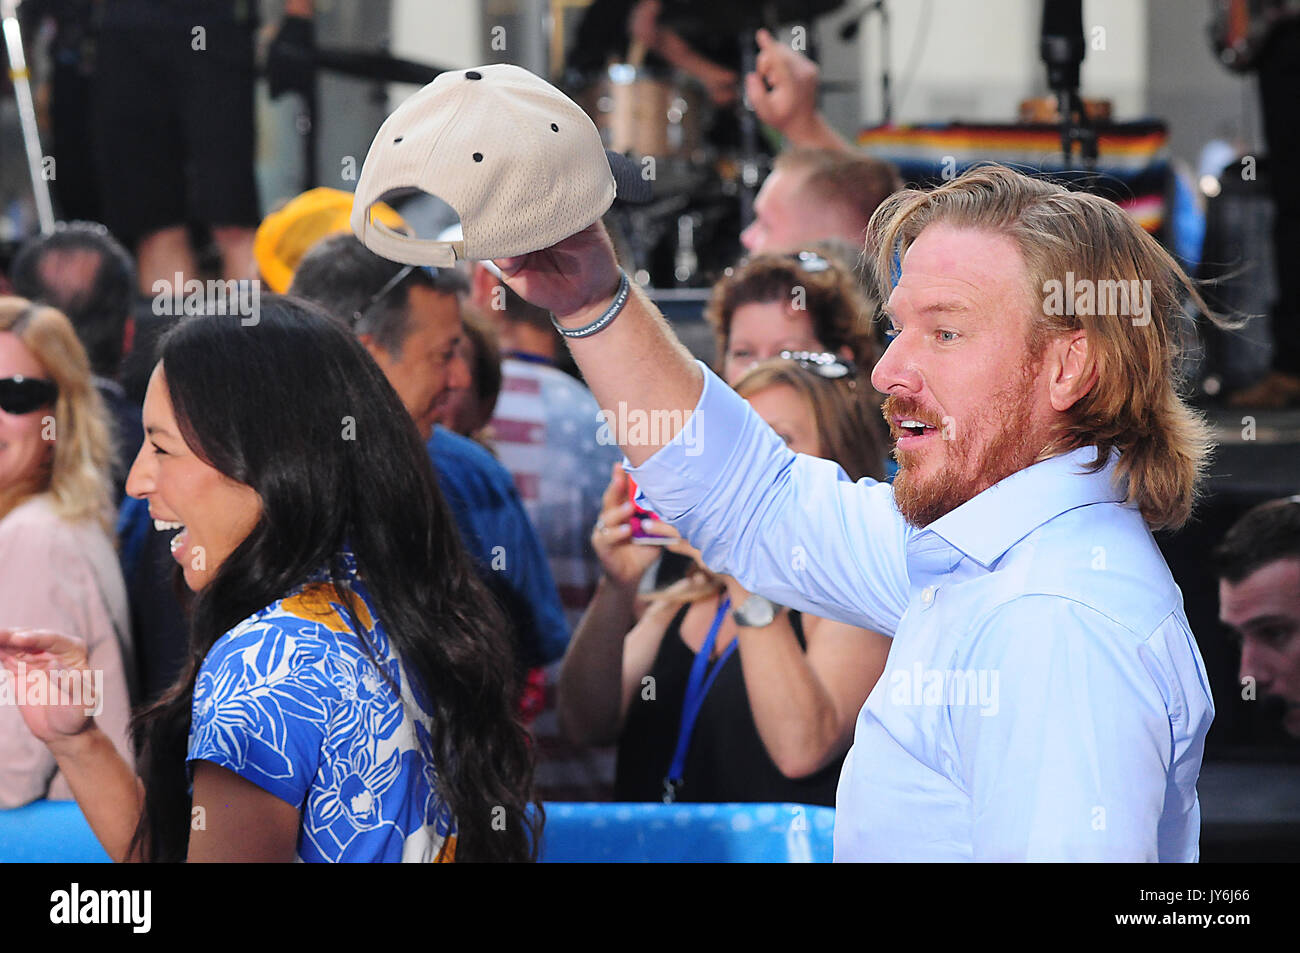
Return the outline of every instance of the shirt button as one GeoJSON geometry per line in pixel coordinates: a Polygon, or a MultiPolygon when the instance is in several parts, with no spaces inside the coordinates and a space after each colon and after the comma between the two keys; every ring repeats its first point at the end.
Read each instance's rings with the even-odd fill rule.
{"type": "Polygon", "coordinates": [[[924,607],[928,607],[932,604],[935,598],[938,588],[937,586],[928,586],[921,592],[921,601],[924,607]]]}

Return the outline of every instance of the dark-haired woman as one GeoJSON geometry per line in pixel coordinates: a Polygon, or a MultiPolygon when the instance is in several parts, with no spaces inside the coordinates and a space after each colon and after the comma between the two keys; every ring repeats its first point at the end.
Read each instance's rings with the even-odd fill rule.
{"type": "MultiPolygon", "coordinates": [[[[200,317],[181,324],[164,340],[144,406],[145,441],[129,476],[128,493],[148,501],[154,519],[175,525],[173,553],[194,596],[189,664],[171,691],[140,715],[142,783],[80,707],[28,707],[23,718],[55,756],[95,833],[113,859],[327,861],[514,860],[535,857],[540,815],[526,813],[533,773],[525,736],[511,712],[513,667],[501,617],[461,548],[416,429],[381,372],[347,330],[292,298],[263,299],[257,322],[245,327],[241,318],[200,317]]],[[[0,655],[9,667],[68,669],[85,665],[80,643],[54,633],[0,633],[0,655]]]]}

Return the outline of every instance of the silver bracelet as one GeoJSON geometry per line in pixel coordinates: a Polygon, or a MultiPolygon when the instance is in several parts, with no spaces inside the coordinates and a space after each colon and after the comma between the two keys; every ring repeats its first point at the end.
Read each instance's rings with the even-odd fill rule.
{"type": "Polygon", "coordinates": [[[622,310],[629,296],[630,286],[627,274],[620,268],[620,282],[614,300],[606,311],[597,319],[584,327],[573,329],[566,328],[559,323],[552,314],[551,318],[554,326],[564,336],[570,338],[584,338],[594,334],[601,330],[613,321],[622,310]]]}

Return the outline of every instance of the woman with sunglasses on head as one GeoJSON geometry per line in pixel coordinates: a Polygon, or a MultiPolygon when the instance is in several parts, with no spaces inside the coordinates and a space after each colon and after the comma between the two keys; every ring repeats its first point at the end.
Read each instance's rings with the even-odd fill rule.
{"type": "MultiPolygon", "coordinates": [[[[535,856],[540,815],[526,812],[532,789],[532,755],[512,709],[514,668],[501,614],[472,568],[436,483],[424,445],[395,391],[352,334],[318,310],[295,299],[267,296],[252,326],[241,317],[203,316],[182,322],[163,340],[144,404],[145,440],[128,478],[128,493],[147,500],[153,517],[178,530],[171,547],[193,598],[189,662],[173,688],[140,715],[142,779],[120,757],[92,719],[68,708],[23,710],[30,727],[55,753],[94,832],[115,860],[354,861],[521,860],[535,856]]],[[[0,659],[55,655],[66,668],[85,662],[75,643],[59,636],[0,634],[0,659]]]]}
{"type": "MultiPolygon", "coordinates": [[[[559,686],[559,713],[564,730],[578,744],[618,743],[616,798],[628,801],[788,802],[833,805],[840,766],[851,742],[856,716],[884,667],[890,643],[888,637],[832,620],[799,614],[743,590],[735,580],[709,571],[696,551],[667,524],[647,519],[641,528],[661,537],[675,537],[669,548],[693,558],[693,572],[639,605],[637,585],[656,557],[658,547],[635,542],[626,475],[616,466],[592,540],[606,572],[565,656],[559,686]]],[[[759,365],[737,381],[737,389],[794,450],[838,461],[850,479],[882,476],[878,450],[858,438],[873,409],[855,367],[828,353],[801,353],[759,365]]]]}
{"type": "MultiPolygon", "coordinates": [[[[778,357],[782,352],[831,354],[861,369],[866,382],[880,353],[872,328],[873,308],[850,264],[838,257],[840,243],[822,242],[793,254],[760,254],[739,263],[714,285],[704,316],[714,331],[716,347],[715,371],[732,387],[750,369],[760,362],[778,357]]],[[[891,478],[897,468],[888,453],[889,431],[879,408],[883,398],[868,385],[860,399],[875,408],[862,428],[862,439],[879,448],[881,462],[891,478]]]]}
{"type": "Polygon", "coordinates": [[[720,376],[733,387],[743,374],[759,362],[778,357],[781,352],[827,352],[851,362],[869,376],[879,354],[871,330],[872,310],[848,264],[840,261],[823,246],[790,254],[758,254],[739,263],[714,285],[704,316],[714,331],[716,346],[715,366],[720,376]]]}
{"type": "MultiPolygon", "coordinates": [[[[111,538],[111,441],[107,416],[94,387],[88,358],[69,320],[57,310],[14,297],[0,297],[0,629],[53,629],[76,637],[85,647],[93,679],[98,679],[99,726],[128,759],[130,637],[126,592],[111,538]]],[[[69,799],[73,795],[52,754],[26,728],[15,704],[0,705],[0,808],[13,808],[40,798],[69,799]]],[[[15,697],[27,686],[25,669],[0,673],[15,697]]]]}

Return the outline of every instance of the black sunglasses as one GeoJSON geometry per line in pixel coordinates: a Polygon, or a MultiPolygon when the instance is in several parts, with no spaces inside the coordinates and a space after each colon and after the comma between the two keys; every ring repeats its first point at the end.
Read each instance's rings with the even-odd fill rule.
{"type": "Polygon", "coordinates": [[[825,352],[793,351],[782,351],[779,356],[783,359],[792,361],[824,378],[833,380],[856,377],[857,372],[856,365],[831,353],[825,352]]]}
{"type": "Polygon", "coordinates": [[[379,289],[372,296],[362,309],[353,313],[352,328],[357,328],[383,300],[418,268],[425,273],[433,284],[435,289],[450,292],[460,290],[454,284],[446,279],[443,274],[451,269],[442,269],[432,266],[420,266],[407,264],[400,269],[379,289]]]}
{"type": "Polygon", "coordinates": [[[12,377],[0,379],[0,408],[7,413],[15,415],[26,414],[54,403],[58,394],[58,387],[52,380],[32,378],[17,375],[12,377]]]}

